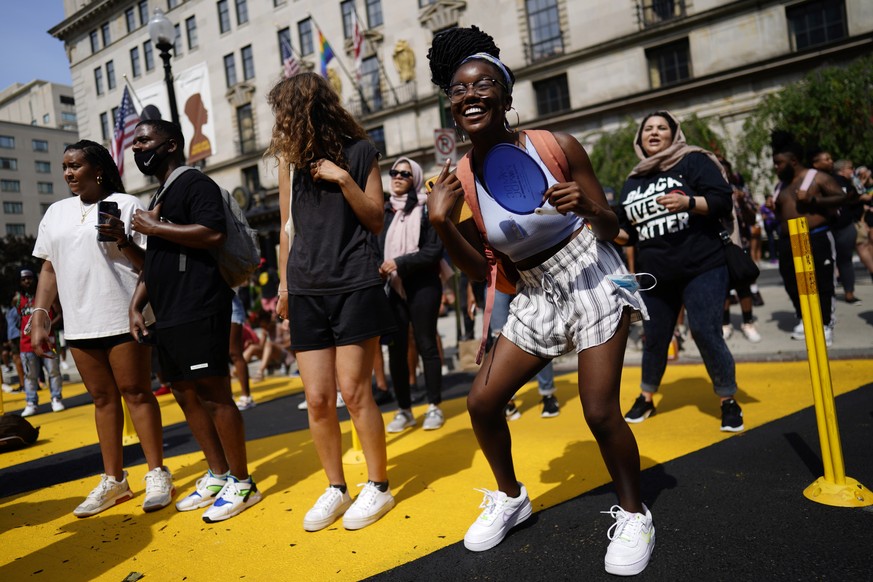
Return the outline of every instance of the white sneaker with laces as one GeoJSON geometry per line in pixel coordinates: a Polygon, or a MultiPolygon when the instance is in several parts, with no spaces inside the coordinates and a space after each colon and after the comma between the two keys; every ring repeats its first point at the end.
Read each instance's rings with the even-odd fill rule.
{"type": "Polygon", "coordinates": [[[476,489],[485,495],[480,506],[483,510],[477,519],[470,527],[464,536],[464,544],[467,549],[473,551],[484,551],[492,548],[500,543],[512,528],[528,519],[532,513],[532,506],[524,485],[520,484],[520,495],[515,498],[508,497],[504,492],[481,489],[476,489]]]}
{"type": "Polygon", "coordinates": [[[51,402],[51,407],[53,412],[59,412],[65,410],[65,406],[61,400],[57,398],[53,398],[51,402]]]}
{"type": "Polygon", "coordinates": [[[355,530],[363,528],[374,523],[394,507],[395,501],[390,489],[384,492],[380,491],[377,485],[371,481],[357,486],[364,488],[343,515],[343,527],[348,530],[355,530]]]}
{"type": "Polygon", "coordinates": [[[22,417],[26,417],[31,416],[37,413],[37,404],[27,403],[21,414],[22,417]]]}
{"type": "Polygon", "coordinates": [[[252,397],[250,396],[241,395],[236,401],[237,408],[241,411],[247,410],[256,406],[256,404],[252,397]]]}
{"type": "Polygon", "coordinates": [[[127,473],[125,470],[121,481],[116,480],[115,478],[105,474],[101,475],[101,480],[97,487],[92,490],[86,498],[72,513],[77,517],[81,518],[94,515],[132,498],[133,494],[129,487],[127,479],[127,473]]]}
{"type": "Polygon", "coordinates": [[[209,470],[204,476],[197,480],[195,487],[195,491],[178,501],[175,506],[178,511],[189,511],[198,509],[212,505],[216,497],[222,490],[227,482],[228,476],[226,475],[217,476],[209,470]]]}
{"type": "Polygon", "coordinates": [[[824,329],[824,335],[825,339],[826,347],[831,347],[833,343],[833,327],[825,326],[824,329]]]}
{"type": "Polygon", "coordinates": [[[723,338],[724,340],[728,340],[732,335],[733,334],[733,330],[732,325],[728,324],[724,324],[722,327],[723,333],[723,338]]]}
{"type": "Polygon", "coordinates": [[[444,425],[445,421],[443,413],[437,405],[431,404],[426,411],[422,427],[425,430],[435,430],[440,428],[444,425]]]}
{"type": "Polygon", "coordinates": [[[747,340],[752,343],[758,343],[762,341],[762,338],[760,334],[757,330],[754,323],[743,323],[741,327],[741,331],[747,340]]]}
{"type": "Polygon", "coordinates": [[[803,321],[801,319],[797,324],[792,330],[791,339],[798,340],[805,340],[805,333],[803,321]]]}
{"type": "Polygon", "coordinates": [[[262,499],[262,495],[251,477],[244,480],[239,480],[230,474],[221,492],[217,495],[213,504],[204,512],[202,519],[207,523],[213,523],[231,518],[257,503],[262,499]]]}
{"type": "Polygon", "coordinates": [[[394,418],[388,425],[386,429],[388,433],[399,433],[408,428],[416,426],[416,421],[410,410],[399,409],[396,413],[394,418]]]}
{"type": "Polygon", "coordinates": [[[149,512],[156,511],[165,507],[170,504],[175,493],[175,488],[172,481],[172,476],[166,466],[154,468],[145,474],[144,480],[146,484],[145,491],[145,497],[142,507],[145,512],[149,512]]]}
{"type": "Polygon", "coordinates": [[[327,527],[333,523],[341,516],[345,513],[352,504],[352,500],[347,490],[344,492],[336,487],[328,486],[324,493],[322,494],[313,506],[306,514],[303,521],[303,526],[305,531],[313,532],[318,531],[327,527]]]}
{"type": "Polygon", "coordinates": [[[608,530],[607,535],[610,541],[605,558],[605,569],[609,574],[628,576],[639,574],[645,569],[650,559],[655,543],[655,529],[650,511],[643,505],[644,513],[628,513],[618,505],[614,505],[609,511],[603,512],[613,517],[616,521],[608,530]]]}

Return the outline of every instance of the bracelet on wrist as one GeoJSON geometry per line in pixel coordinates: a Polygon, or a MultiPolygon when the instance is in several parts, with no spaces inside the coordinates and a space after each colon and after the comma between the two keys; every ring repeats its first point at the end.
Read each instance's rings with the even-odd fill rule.
{"type": "Polygon", "coordinates": [[[124,241],[117,243],[117,247],[120,251],[124,249],[132,246],[132,241],[130,237],[127,237],[124,241]]]}
{"type": "Polygon", "coordinates": [[[693,196],[689,196],[687,210],[690,211],[694,210],[696,206],[696,198],[693,196]]]}

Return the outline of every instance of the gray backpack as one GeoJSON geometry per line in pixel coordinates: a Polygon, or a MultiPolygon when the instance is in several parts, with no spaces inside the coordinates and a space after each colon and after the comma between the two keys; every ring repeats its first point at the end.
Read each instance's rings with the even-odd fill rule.
{"type": "MultiPolygon", "coordinates": [[[[224,203],[224,211],[226,226],[226,240],[220,247],[210,250],[215,258],[222,276],[230,287],[237,287],[248,283],[251,277],[260,265],[260,249],[257,231],[250,227],[244,213],[236,201],[227,190],[219,186],[224,203]]],[[[171,173],[164,185],[163,194],[174,180],[184,172],[189,170],[200,171],[196,168],[188,166],[181,166],[171,173]]],[[[160,200],[160,195],[155,203],[160,200]]]]}

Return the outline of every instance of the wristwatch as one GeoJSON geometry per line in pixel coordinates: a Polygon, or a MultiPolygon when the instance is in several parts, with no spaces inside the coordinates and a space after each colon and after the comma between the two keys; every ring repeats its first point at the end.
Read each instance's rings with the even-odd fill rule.
{"type": "Polygon", "coordinates": [[[687,211],[692,211],[696,206],[696,198],[693,196],[689,196],[687,211]]]}

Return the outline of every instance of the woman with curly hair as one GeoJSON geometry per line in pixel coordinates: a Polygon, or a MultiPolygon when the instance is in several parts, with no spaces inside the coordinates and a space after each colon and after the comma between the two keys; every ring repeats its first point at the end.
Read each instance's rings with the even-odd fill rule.
{"type": "Polygon", "coordinates": [[[383,196],[377,151],[362,128],[343,107],[327,81],[316,74],[303,73],[279,82],[267,96],[276,119],[268,153],[278,160],[281,222],[285,224],[293,216],[293,241],[281,236],[279,263],[280,285],[276,313],[290,321],[291,350],[295,352],[306,398],[312,438],[330,485],[303,518],[306,531],[320,531],[342,516],[345,529],[360,529],[375,522],[395,505],[388,483],[385,426],[371,391],[372,365],[381,336],[395,331],[393,316],[383,289],[378,252],[371,239],[383,228],[383,196]],[[361,441],[369,478],[353,504],[343,473],[341,436],[336,409],[338,386],[361,441]]]}
{"type": "Polygon", "coordinates": [[[429,55],[432,79],[447,95],[455,123],[472,141],[472,152],[459,163],[464,182],[446,166],[427,201],[431,220],[455,264],[473,280],[490,280],[487,243],[500,256],[505,272],[517,274],[516,291],[507,321],[474,381],[466,402],[475,434],[497,482],[497,491],[484,491],[483,510],[463,539],[468,550],[484,551],[500,543],[511,528],[529,518],[533,510],[526,488],[516,478],[504,406],[522,385],[554,358],[572,350],[577,352],[579,393],[586,421],[598,444],[620,500],[609,512],[616,521],[607,534],[611,541],[605,557],[605,569],[612,574],[635,575],[646,567],[655,541],[652,517],[640,497],[640,458],[634,436],[622,417],[619,401],[621,372],[630,323],[646,314],[634,280],[609,242],[618,234],[618,219],[609,206],[583,147],[571,135],[515,131],[506,120],[512,104],[513,73],[499,59],[500,52],[489,35],[474,27],[450,29],[435,36],[429,55]],[[549,182],[543,199],[556,208],[557,214],[516,214],[498,207],[482,177],[485,157],[497,144],[510,144],[523,148],[537,162],[549,182]],[[481,208],[483,232],[474,223],[464,205],[481,208]],[[550,169],[548,160],[558,160],[557,168],[550,169]]]}

